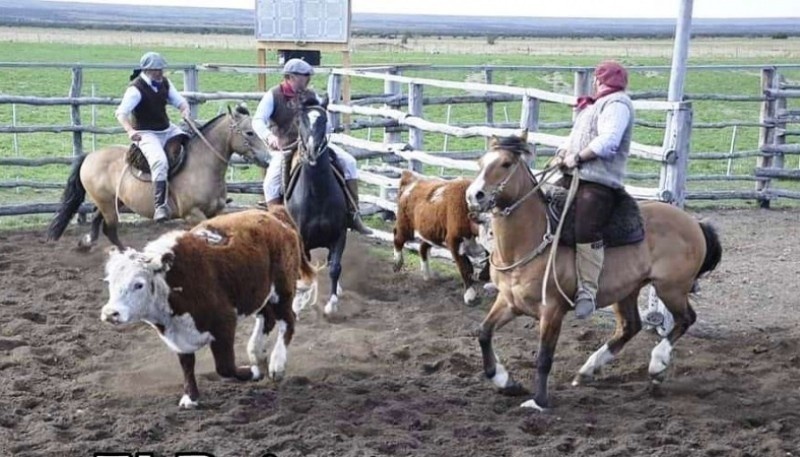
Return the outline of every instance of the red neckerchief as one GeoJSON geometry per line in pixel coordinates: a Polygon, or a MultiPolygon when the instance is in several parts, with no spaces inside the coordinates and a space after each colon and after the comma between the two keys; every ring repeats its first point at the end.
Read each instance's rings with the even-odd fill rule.
{"type": "Polygon", "coordinates": [[[593,96],[584,96],[578,97],[577,102],[575,106],[576,111],[580,111],[593,104],[599,99],[610,94],[624,90],[625,89],[613,87],[608,87],[601,90],[593,96]]]}
{"type": "Polygon", "coordinates": [[[280,84],[281,91],[283,95],[287,98],[294,98],[297,94],[291,85],[287,82],[284,82],[280,84]]]}

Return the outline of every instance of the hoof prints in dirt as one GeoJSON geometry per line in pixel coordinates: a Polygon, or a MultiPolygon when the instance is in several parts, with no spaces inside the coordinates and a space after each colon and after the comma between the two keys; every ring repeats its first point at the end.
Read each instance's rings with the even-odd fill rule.
{"type": "MultiPolygon", "coordinates": [[[[342,320],[332,323],[308,313],[302,315],[290,350],[284,382],[219,383],[207,349],[197,354],[203,402],[197,411],[178,410],[182,381],[177,359],[144,325],[121,331],[103,325],[97,316],[107,294],[102,285],[104,245],[85,255],[70,249],[80,234],[70,229],[61,243],[42,243],[40,232],[20,232],[0,237],[0,454],[24,457],[52,455],[85,456],[89,452],[127,447],[168,455],[192,449],[220,456],[259,456],[269,450],[280,456],[458,455],[737,456],[787,456],[800,450],[800,331],[795,311],[800,285],[785,274],[800,271],[796,258],[784,251],[798,245],[796,236],[779,247],[772,240],[786,236],[787,213],[752,211],[710,213],[720,231],[725,252],[719,270],[701,281],[702,292],[695,307],[700,321],[674,348],[672,366],[657,393],[651,389],[647,373],[650,352],[659,339],[642,332],[590,383],[574,388],[569,384],[583,362],[613,333],[613,320],[606,314],[590,322],[567,321],[562,333],[550,382],[552,408],[544,413],[518,407],[527,397],[501,396],[483,375],[480,351],[473,331],[487,310],[464,308],[456,274],[424,282],[417,271],[391,272],[391,261],[368,256],[368,247],[352,239],[344,260],[342,320]]],[[[496,334],[496,352],[513,377],[532,390],[538,327],[520,318],[496,334]]],[[[125,241],[138,248],[168,228],[148,225],[123,227],[125,241]]],[[[243,364],[250,323],[240,325],[237,351],[243,364]]]]}

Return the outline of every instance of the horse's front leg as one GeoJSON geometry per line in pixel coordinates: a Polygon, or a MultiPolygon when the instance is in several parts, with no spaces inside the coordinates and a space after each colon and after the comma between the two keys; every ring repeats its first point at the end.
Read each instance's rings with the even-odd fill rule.
{"type": "Polygon", "coordinates": [[[541,411],[549,407],[548,384],[549,375],[552,367],[555,350],[559,338],[566,307],[557,297],[549,297],[547,301],[548,306],[540,311],[540,341],[537,362],[536,391],[533,398],[520,405],[525,408],[533,408],[541,411]]]}
{"type": "Polygon", "coordinates": [[[338,311],[338,296],[341,292],[341,288],[339,282],[342,270],[341,264],[346,242],[346,231],[343,231],[339,238],[336,242],[333,247],[329,248],[328,262],[329,264],[329,274],[331,291],[331,295],[324,308],[324,316],[330,316],[338,311]]]}
{"type": "Polygon", "coordinates": [[[519,393],[523,390],[521,385],[513,380],[508,372],[503,365],[499,363],[498,358],[493,348],[492,339],[496,330],[498,330],[511,321],[518,315],[505,299],[502,295],[498,295],[489,313],[480,325],[478,339],[481,349],[485,375],[497,387],[503,392],[514,394],[519,393]]]}
{"type": "Polygon", "coordinates": [[[206,220],[207,220],[206,214],[201,210],[197,207],[193,207],[184,217],[184,220],[191,225],[194,226],[206,220]]]}

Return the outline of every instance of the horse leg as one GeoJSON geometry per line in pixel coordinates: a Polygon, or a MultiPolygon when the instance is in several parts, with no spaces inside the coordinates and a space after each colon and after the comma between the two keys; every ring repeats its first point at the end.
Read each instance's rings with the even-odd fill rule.
{"type": "Polygon", "coordinates": [[[275,311],[278,333],[274,347],[270,357],[269,366],[269,376],[274,381],[279,381],[284,377],[287,358],[287,350],[294,334],[295,315],[292,309],[292,304],[294,297],[294,290],[295,284],[289,284],[288,283],[276,286],[277,300],[275,307],[275,311]]]}
{"type": "Polygon", "coordinates": [[[341,262],[346,242],[346,231],[343,231],[333,247],[329,248],[329,254],[328,258],[329,268],[329,275],[331,286],[331,295],[327,303],[324,308],[324,315],[329,316],[338,311],[338,296],[341,291],[339,284],[339,280],[341,275],[342,269],[341,262]]]}
{"type": "Polygon", "coordinates": [[[458,239],[449,238],[446,243],[451,254],[454,259],[462,280],[465,291],[463,297],[464,303],[468,306],[476,305],[476,300],[478,296],[478,290],[473,279],[473,267],[470,260],[461,250],[461,244],[458,239]]]}
{"type": "Polygon", "coordinates": [[[675,342],[681,337],[696,320],[696,314],[689,303],[687,290],[691,287],[683,288],[656,283],[654,284],[658,296],[672,314],[674,319],[674,326],[670,333],[657,344],[652,351],[649,367],[649,374],[653,383],[660,384],[664,379],[671,360],[671,352],[675,342]]]}
{"type": "Polygon", "coordinates": [[[542,309],[540,320],[540,342],[537,361],[536,391],[533,398],[521,404],[522,408],[533,408],[541,411],[549,407],[548,384],[549,375],[552,367],[554,355],[561,329],[564,315],[567,307],[556,297],[550,297],[547,301],[550,305],[542,309]]]}
{"type": "Polygon", "coordinates": [[[489,380],[503,392],[510,393],[516,393],[522,390],[522,385],[513,380],[503,365],[499,363],[498,358],[493,348],[492,340],[494,333],[519,315],[513,308],[511,308],[501,294],[495,301],[490,311],[480,325],[478,339],[481,349],[484,369],[484,373],[489,380]]]}
{"type": "Polygon", "coordinates": [[[420,270],[422,274],[423,280],[427,281],[431,279],[431,272],[429,262],[429,256],[431,245],[424,241],[420,242],[420,270]]]}
{"type": "Polygon", "coordinates": [[[91,232],[82,237],[78,244],[78,249],[88,251],[94,246],[99,236],[100,230],[104,223],[104,219],[101,212],[96,208],[93,212],[93,214],[90,231],[91,232]]]}
{"type": "Polygon", "coordinates": [[[121,250],[125,250],[125,247],[118,237],[117,228],[119,219],[116,210],[116,208],[113,201],[111,202],[107,202],[103,205],[98,205],[99,213],[102,217],[102,227],[104,235],[108,238],[110,242],[116,246],[121,250]]]}
{"type": "Polygon", "coordinates": [[[572,386],[577,386],[585,382],[593,380],[596,373],[605,365],[614,359],[624,346],[628,342],[640,331],[642,326],[637,304],[640,288],[635,291],[613,306],[616,319],[616,326],[614,334],[605,344],[590,356],[572,381],[572,386]]]}

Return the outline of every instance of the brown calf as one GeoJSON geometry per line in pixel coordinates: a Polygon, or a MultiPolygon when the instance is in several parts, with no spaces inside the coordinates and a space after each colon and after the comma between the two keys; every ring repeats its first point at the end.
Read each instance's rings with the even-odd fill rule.
{"type": "MultiPolygon", "coordinates": [[[[403,265],[403,248],[406,242],[414,239],[416,232],[421,241],[420,246],[421,267],[424,279],[430,279],[429,252],[432,245],[444,247],[449,250],[457,266],[465,288],[464,302],[469,305],[473,304],[478,296],[478,289],[473,278],[473,267],[469,257],[486,257],[486,250],[476,242],[481,232],[481,226],[473,221],[468,212],[465,193],[472,181],[462,178],[448,181],[443,179],[423,177],[408,171],[403,171],[398,190],[398,205],[396,222],[394,228],[394,249],[395,261],[394,268],[397,272],[403,265]]],[[[482,280],[488,280],[488,261],[480,275],[482,280]]]]}
{"type": "Polygon", "coordinates": [[[201,223],[189,231],[172,231],[148,244],[143,251],[112,249],[106,267],[110,301],[102,308],[101,319],[112,324],[127,324],[142,321],[152,325],[169,348],[177,353],[184,375],[184,394],[179,403],[182,408],[196,408],[199,394],[194,373],[195,351],[210,343],[218,374],[222,377],[244,381],[261,379],[267,371],[272,380],[280,380],[284,374],[288,347],[294,333],[295,311],[316,299],[316,271],[305,259],[300,238],[285,211],[273,213],[261,210],[250,210],[216,217],[201,223]],[[234,339],[238,317],[255,315],[256,324],[248,344],[248,353],[252,366],[240,367],[235,366],[234,339]],[[267,365],[266,336],[277,324],[279,335],[267,365]]]}

